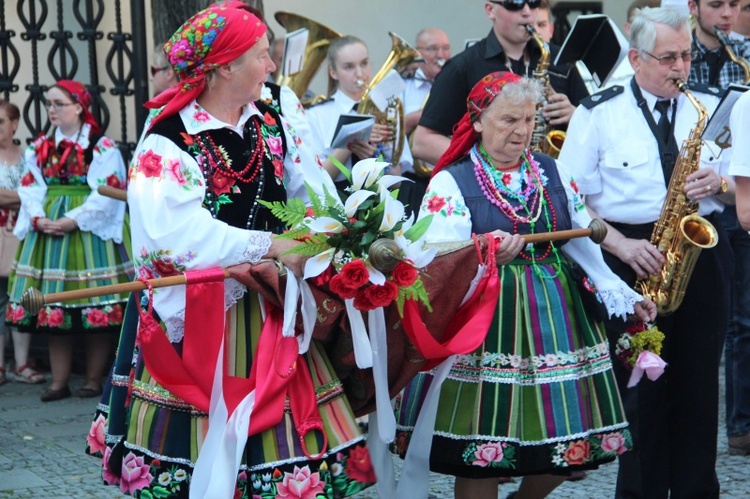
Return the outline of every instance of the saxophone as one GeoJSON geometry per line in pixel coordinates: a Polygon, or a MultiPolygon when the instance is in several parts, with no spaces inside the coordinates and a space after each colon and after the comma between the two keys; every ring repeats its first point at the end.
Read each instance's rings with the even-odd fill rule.
{"type": "Polygon", "coordinates": [[[687,198],[684,192],[687,176],[698,170],[702,143],[701,136],[707,123],[708,113],[704,105],[692,95],[684,81],[674,80],[677,86],[695,108],[699,116],[696,126],[692,129],[689,136],[682,144],[668,188],[666,199],[659,218],[654,227],[650,241],[665,257],[665,263],[660,274],[636,281],[636,288],[642,295],[647,296],[657,305],[657,310],[660,315],[668,315],[678,309],[683,299],[700,250],[714,247],[718,241],[718,234],[713,225],[705,219],[697,215],[698,203],[687,198]]]}
{"type": "MultiPolygon", "coordinates": [[[[542,114],[543,108],[547,103],[546,97],[543,101],[537,104],[534,122],[534,128],[531,139],[531,149],[534,151],[539,151],[549,155],[556,159],[559,155],[560,150],[565,139],[565,132],[558,130],[549,130],[549,126],[547,121],[542,114]]],[[[532,74],[533,78],[540,83],[546,96],[549,93],[550,89],[548,70],[550,62],[550,53],[549,46],[536,31],[532,25],[526,25],[527,30],[538,46],[541,52],[541,57],[537,65],[532,74]]]]}
{"type": "Polygon", "coordinates": [[[722,46],[732,62],[733,62],[741,67],[744,73],[744,79],[743,84],[747,86],[750,82],[750,62],[743,58],[736,55],[730,43],[729,38],[724,31],[717,26],[713,25],[713,31],[722,46]]]}

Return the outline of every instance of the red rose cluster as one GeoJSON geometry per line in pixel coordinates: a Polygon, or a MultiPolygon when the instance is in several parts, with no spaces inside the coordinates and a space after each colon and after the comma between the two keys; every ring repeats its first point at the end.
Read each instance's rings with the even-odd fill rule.
{"type": "Polygon", "coordinates": [[[407,263],[401,261],[392,272],[391,278],[381,285],[374,284],[368,286],[370,275],[366,265],[363,260],[357,259],[349,262],[342,267],[339,273],[334,276],[329,282],[330,289],[344,299],[354,299],[354,307],[362,311],[367,311],[386,306],[393,302],[398,296],[400,287],[410,286],[416,281],[418,274],[415,268],[407,263]]]}

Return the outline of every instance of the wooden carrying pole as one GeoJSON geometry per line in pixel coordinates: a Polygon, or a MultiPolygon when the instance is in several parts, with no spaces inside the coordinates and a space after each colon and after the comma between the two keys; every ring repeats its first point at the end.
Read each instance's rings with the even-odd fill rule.
{"type": "Polygon", "coordinates": [[[127,192],[125,189],[121,189],[105,185],[97,187],[97,191],[100,195],[112,198],[118,200],[122,201],[127,202],[127,192]]]}
{"type": "MultiPolygon", "coordinates": [[[[43,295],[38,289],[28,288],[21,298],[21,304],[26,310],[35,315],[46,304],[76,300],[111,294],[123,294],[146,289],[147,285],[139,280],[128,283],[110,285],[43,295]]],[[[598,244],[605,238],[607,230],[606,225],[598,219],[594,219],[588,228],[566,230],[549,233],[532,234],[523,236],[527,243],[538,243],[582,237],[588,237],[598,244]]],[[[395,266],[394,261],[399,261],[398,250],[393,240],[381,239],[371,247],[370,256],[374,260],[385,260],[380,267],[386,273],[395,266]]],[[[186,284],[186,279],[184,275],[173,276],[148,280],[149,284],[154,288],[186,284]]],[[[436,245],[441,249],[441,255],[475,243],[470,240],[454,244],[450,243],[436,245]]],[[[277,264],[281,275],[285,274],[283,267],[277,260],[277,264]]],[[[225,278],[230,276],[228,271],[224,270],[225,278]]]]}
{"type": "MultiPolygon", "coordinates": [[[[35,316],[43,306],[47,304],[76,300],[111,294],[123,294],[146,289],[147,285],[141,281],[134,281],[127,283],[109,285],[49,294],[45,295],[35,288],[30,288],[25,291],[21,299],[21,304],[23,308],[35,316]]],[[[161,278],[149,279],[148,282],[153,288],[165,287],[186,284],[186,279],[184,275],[178,275],[161,278]]],[[[225,278],[229,278],[229,271],[224,271],[225,278]]]]}

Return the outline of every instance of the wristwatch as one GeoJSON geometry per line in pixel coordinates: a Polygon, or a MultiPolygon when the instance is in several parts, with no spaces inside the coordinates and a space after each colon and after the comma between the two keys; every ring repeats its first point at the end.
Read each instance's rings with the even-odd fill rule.
{"type": "Polygon", "coordinates": [[[726,193],[728,191],[729,187],[728,183],[724,177],[721,177],[721,181],[719,193],[720,194],[726,193]]]}

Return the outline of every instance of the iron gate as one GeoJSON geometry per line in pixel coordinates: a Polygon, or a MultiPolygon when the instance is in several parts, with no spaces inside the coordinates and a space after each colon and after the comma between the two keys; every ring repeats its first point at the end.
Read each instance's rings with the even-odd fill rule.
{"type": "Polygon", "coordinates": [[[146,40],[144,0],[129,0],[130,19],[124,20],[122,14],[122,1],[84,0],[22,0],[10,1],[0,0],[0,97],[14,101],[21,109],[21,118],[29,131],[29,136],[22,138],[29,142],[38,135],[49,131],[50,125],[43,107],[44,92],[58,79],[75,79],[85,83],[92,97],[92,111],[107,135],[116,141],[126,160],[130,157],[146,116],[143,104],[148,98],[147,75],[149,51],[146,40]],[[101,26],[103,19],[113,20],[115,29],[104,35],[101,26]],[[113,99],[103,99],[107,92],[113,99]],[[129,25],[129,31],[124,31],[123,25],[129,25]]]}

